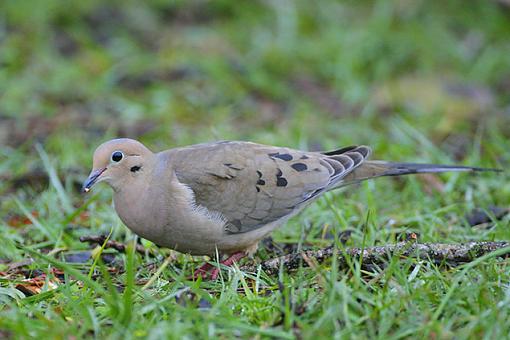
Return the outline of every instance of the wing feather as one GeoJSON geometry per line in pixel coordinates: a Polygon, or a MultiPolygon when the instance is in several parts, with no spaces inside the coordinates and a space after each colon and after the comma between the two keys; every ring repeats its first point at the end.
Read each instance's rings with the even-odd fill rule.
{"type": "Polygon", "coordinates": [[[175,150],[171,156],[171,163],[179,181],[189,186],[195,194],[196,203],[211,211],[220,213],[227,222],[226,231],[232,233],[241,233],[256,229],[291,214],[296,210],[322,193],[338,186],[344,177],[350,173],[368,157],[370,150],[366,146],[350,147],[327,153],[309,152],[244,142],[218,142],[220,143],[203,144],[175,150]]]}

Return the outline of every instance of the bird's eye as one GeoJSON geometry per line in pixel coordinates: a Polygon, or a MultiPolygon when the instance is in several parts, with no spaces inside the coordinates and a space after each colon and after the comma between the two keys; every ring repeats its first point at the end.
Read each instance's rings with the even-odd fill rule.
{"type": "Polygon", "coordinates": [[[117,162],[121,161],[123,157],[123,153],[120,151],[116,151],[114,152],[113,152],[111,157],[112,161],[117,162]]]}

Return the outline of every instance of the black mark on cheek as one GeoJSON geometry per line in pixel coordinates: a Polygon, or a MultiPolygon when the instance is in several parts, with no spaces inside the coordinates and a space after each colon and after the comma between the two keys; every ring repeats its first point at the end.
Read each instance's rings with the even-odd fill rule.
{"type": "Polygon", "coordinates": [[[140,169],[141,171],[141,166],[135,166],[131,167],[130,171],[134,173],[139,171],[140,169]]]}
{"type": "Polygon", "coordinates": [[[265,185],[265,181],[261,179],[260,178],[257,182],[257,185],[265,185]]]}

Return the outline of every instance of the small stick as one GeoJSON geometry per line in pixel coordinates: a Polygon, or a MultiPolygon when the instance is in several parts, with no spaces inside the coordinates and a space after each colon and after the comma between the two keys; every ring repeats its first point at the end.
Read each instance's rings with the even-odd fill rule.
{"type": "MultiPolygon", "coordinates": [[[[404,242],[389,245],[369,247],[362,250],[361,248],[346,248],[345,253],[340,249],[336,250],[338,261],[338,265],[340,269],[349,267],[345,255],[358,259],[362,259],[363,267],[368,268],[377,265],[382,265],[393,256],[405,257],[414,257],[426,260],[431,260],[436,263],[443,263],[456,264],[469,262],[490,252],[510,246],[510,242],[471,242],[459,244],[426,243],[404,242]]],[[[335,255],[335,250],[332,246],[323,249],[306,251],[299,253],[291,254],[268,260],[261,263],[261,268],[269,275],[273,275],[278,273],[281,265],[287,271],[291,271],[301,267],[308,267],[310,263],[310,259],[314,259],[317,263],[321,263],[335,255]]],[[[241,270],[253,273],[257,271],[257,266],[248,265],[242,267],[241,270]]],[[[510,254],[506,254],[502,257],[508,257],[510,254]]]]}

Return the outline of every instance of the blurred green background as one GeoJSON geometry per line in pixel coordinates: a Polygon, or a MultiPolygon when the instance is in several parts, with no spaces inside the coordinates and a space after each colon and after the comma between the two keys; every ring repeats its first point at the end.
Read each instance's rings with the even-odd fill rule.
{"type": "Polygon", "coordinates": [[[384,155],[399,139],[391,129],[397,121],[405,121],[438,145],[466,146],[471,136],[492,118],[508,124],[510,97],[510,11],[503,1],[449,1],[443,2],[421,1],[204,1],[17,1],[5,0],[0,3],[0,137],[4,156],[14,148],[24,148],[28,153],[35,141],[43,142],[48,150],[59,154],[59,164],[65,167],[80,167],[88,164],[91,150],[101,141],[118,136],[140,137],[156,149],[187,143],[217,139],[245,139],[313,148],[365,142],[377,146],[377,154],[384,155]]]}
{"type": "MultiPolygon", "coordinates": [[[[0,272],[12,261],[27,257],[17,245],[22,244],[38,249],[89,249],[78,241],[79,236],[109,232],[114,225],[114,240],[127,234],[110,207],[111,193],[104,185],[86,208],[89,213],[82,221],[74,221],[86,197],[77,190],[91,168],[92,151],[102,142],[115,137],[138,138],[154,151],[187,144],[226,139],[237,139],[314,150],[330,149],[353,144],[368,144],[375,150],[372,158],[400,161],[417,161],[508,168],[510,156],[510,3],[504,0],[440,1],[410,0],[382,1],[285,0],[235,1],[176,0],[118,1],[1,0],[0,9],[0,272]],[[32,212],[30,223],[13,224],[32,212]]],[[[297,244],[302,230],[311,227],[310,245],[324,245],[324,225],[355,230],[349,245],[393,243],[397,232],[410,229],[419,232],[421,239],[428,242],[509,239],[508,218],[497,227],[481,231],[465,227],[464,214],[474,208],[509,207],[510,187],[506,175],[452,176],[373,181],[348,192],[330,194],[275,234],[276,240],[297,244]],[[371,228],[360,230],[370,210],[371,228]]],[[[452,320],[444,327],[427,323],[429,310],[443,290],[443,281],[416,302],[413,294],[380,304],[397,310],[387,331],[410,334],[419,329],[439,335],[470,334],[465,319],[452,317],[458,311],[454,302],[446,313],[452,320]],[[399,319],[398,302],[407,299],[417,313],[399,319]]],[[[239,310],[240,321],[270,327],[273,314],[247,308],[237,296],[228,298],[239,310]]],[[[374,304],[374,311],[364,315],[345,334],[376,335],[365,322],[375,316],[377,322],[385,319],[374,304]]],[[[18,332],[28,309],[7,309],[3,317],[11,332],[18,332]]],[[[46,317],[61,325],[54,313],[77,317],[72,310],[46,312],[45,304],[32,307],[47,313],[37,324],[42,335],[46,317]]],[[[481,310],[503,315],[501,310],[490,309],[506,294],[502,290],[480,302],[481,310]]],[[[87,334],[86,329],[69,320],[61,334],[87,334]]],[[[298,322],[313,324],[319,318],[330,320],[318,308],[298,322]]],[[[309,330],[327,335],[338,329],[324,320],[326,327],[309,330]]],[[[372,287],[363,292],[365,301],[374,299],[372,287]]],[[[466,318],[481,316],[480,310],[468,310],[466,318]]],[[[116,318],[109,315],[98,316],[105,325],[116,318]]],[[[128,328],[146,332],[143,321],[128,328]]],[[[55,304],[61,306],[66,296],[58,296],[55,304]]],[[[184,331],[197,331],[189,321],[184,331]]],[[[490,286],[497,279],[485,273],[490,286]]]]}

